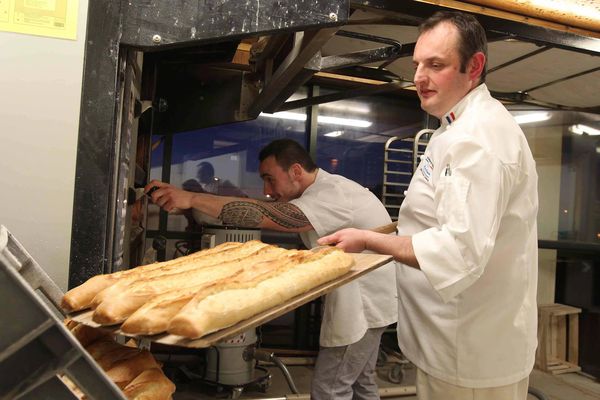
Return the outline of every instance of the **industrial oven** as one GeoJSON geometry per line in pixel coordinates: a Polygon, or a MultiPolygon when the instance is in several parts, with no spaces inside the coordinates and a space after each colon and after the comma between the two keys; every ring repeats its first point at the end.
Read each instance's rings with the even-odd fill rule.
{"type": "MultiPolygon", "coordinates": [[[[210,1],[183,1],[176,4],[161,0],[127,1],[90,1],[82,104],[79,133],[69,280],[69,286],[74,287],[94,275],[118,271],[142,264],[151,242],[159,260],[168,256],[164,241],[170,239],[166,214],[160,214],[157,229],[147,230],[147,198],[139,191],[149,180],[153,135],[164,134],[162,180],[169,181],[170,137],[173,133],[254,119],[262,112],[275,112],[308,106],[306,126],[317,124],[312,106],[355,96],[403,91],[411,86],[411,82],[386,72],[385,65],[411,54],[413,44],[375,35],[346,30],[353,10],[364,10],[376,13],[379,17],[365,24],[390,23],[413,26],[437,9],[450,7],[429,2],[360,1],[284,1],[274,0],[247,2],[243,8],[236,2],[210,1]],[[301,100],[288,100],[297,89],[312,79],[327,79],[323,73],[333,71],[346,76],[377,81],[377,85],[357,84],[357,78],[337,93],[319,96],[316,92],[301,100]],[[369,49],[326,57],[319,50],[335,36],[372,44],[369,49]],[[358,66],[374,63],[380,68],[362,68],[358,66]]],[[[591,54],[600,51],[598,42],[578,32],[552,30],[517,20],[507,20],[492,14],[483,14],[480,18],[491,38],[516,37],[591,54]]],[[[217,244],[226,233],[221,228],[204,226],[201,231],[189,233],[189,240],[201,247],[217,244]]],[[[522,93],[504,93],[505,100],[526,101],[522,93]]],[[[306,146],[314,152],[315,139],[311,136],[306,146]]],[[[238,361],[244,346],[238,346],[235,357],[238,361]]],[[[243,339],[253,343],[252,332],[243,339]]],[[[428,120],[422,128],[430,128],[428,120]]]]}

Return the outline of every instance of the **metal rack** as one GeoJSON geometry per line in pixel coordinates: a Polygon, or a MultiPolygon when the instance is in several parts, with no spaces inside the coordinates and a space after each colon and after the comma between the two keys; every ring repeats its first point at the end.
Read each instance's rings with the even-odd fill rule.
{"type": "Polygon", "coordinates": [[[116,400],[126,399],[117,386],[113,383],[63,324],[59,303],[62,296],[61,291],[23,247],[4,226],[0,225],[0,305],[0,320],[3,328],[0,337],[0,399],[49,399],[58,400],[78,398],[63,382],[59,376],[67,376],[89,399],[116,400]]]}
{"type": "Polygon", "coordinates": [[[384,147],[384,165],[382,195],[382,202],[388,211],[393,221],[397,220],[399,210],[414,172],[417,168],[421,156],[424,152],[433,131],[432,129],[422,129],[413,137],[402,138],[397,136],[388,139],[384,147]]]}

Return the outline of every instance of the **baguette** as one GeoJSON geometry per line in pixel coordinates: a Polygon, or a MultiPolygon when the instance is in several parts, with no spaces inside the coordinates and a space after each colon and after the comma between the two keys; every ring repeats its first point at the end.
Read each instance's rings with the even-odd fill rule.
{"type": "Polygon", "coordinates": [[[247,262],[243,264],[243,270],[236,275],[213,282],[199,285],[186,290],[174,290],[153,298],[136,311],[122,324],[121,329],[124,333],[139,335],[152,335],[166,331],[170,320],[192,299],[197,302],[211,295],[224,290],[239,289],[253,287],[259,282],[300,263],[313,253],[306,251],[291,251],[280,257],[270,261],[258,260],[254,262],[247,262]]]}
{"type": "Polygon", "coordinates": [[[205,255],[210,255],[210,257],[200,257],[190,258],[184,257],[178,258],[179,262],[167,265],[162,268],[146,272],[141,276],[136,275],[123,278],[109,287],[103,290],[95,296],[91,303],[91,307],[94,309],[106,299],[110,299],[120,294],[130,286],[138,281],[161,277],[172,274],[177,274],[209,267],[243,258],[267,248],[272,247],[259,241],[250,241],[238,246],[216,253],[205,253],[205,255]]]}
{"type": "Polygon", "coordinates": [[[128,359],[137,356],[140,352],[140,350],[136,348],[124,346],[121,345],[117,348],[106,352],[96,359],[96,361],[103,370],[107,371],[119,361],[128,359]]]}
{"type": "Polygon", "coordinates": [[[164,375],[160,369],[156,368],[152,368],[144,371],[139,375],[124,388],[123,391],[126,397],[130,400],[166,400],[171,399],[171,395],[175,392],[176,388],[174,384],[164,375]]]}
{"type": "Polygon", "coordinates": [[[190,338],[197,338],[217,330],[225,328],[284,302],[309,290],[348,272],[353,264],[353,257],[336,248],[327,248],[315,253],[304,262],[258,283],[254,287],[221,291],[204,298],[200,295],[197,300],[193,299],[185,305],[175,317],[169,323],[168,332],[174,334],[190,338]]]}
{"type": "Polygon", "coordinates": [[[83,347],[86,347],[94,342],[99,339],[103,338],[110,339],[110,334],[99,329],[95,328],[82,324],[78,324],[71,329],[71,333],[73,334],[83,347]]]}
{"type": "Polygon", "coordinates": [[[114,350],[122,348],[123,346],[117,343],[110,337],[108,337],[97,340],[91,344],[85,347],[86,351],[91,355],[94,360],[97,360],[106,354],[114,350]]]}
{"type": "Polygon", "coordinates": [[[239,243],[231,242],[227,242],[213,248],[201,251],[188,256],[164,262],[155,263],[128,270],[113,273],[94,276],[82,284],[68,291],[62,298],[61,306],[68,312],[72,312],[82,310],[89,307],[93,299],[98,293],[114,284],[120,279],[130,277],[142,277],[147,273],[173,265],[178,265],[182,263],[206,257],[223,252],[230,251],[242,245],[239,243]]]}
{"type": "Polygon", "coordinates": [[[145,370],[155,368],[161,368],[150,352],[144,350],[139,352],[138,354],[130,358],[116,362],[111,368],[106,371],[107,376],[122,389],[135,378],[145,370]]]}
{"type": "Polygon", "coordinates": [[[220,279],[230,277],[241,271],[245,263],[270,260],[281,256],[286,250],[272,246],[266,245],[248,257],[229,262],[200,269],[173,274],[162,275],[148,279],[140,279],[130,285],[120,292],[104,300],[95,310],[92,318],[97,323],[107,325],[121,323],[144,304],[155,296],[163,294],[173,290],[184,290],[196,286],[209,284],[220,279]]]}

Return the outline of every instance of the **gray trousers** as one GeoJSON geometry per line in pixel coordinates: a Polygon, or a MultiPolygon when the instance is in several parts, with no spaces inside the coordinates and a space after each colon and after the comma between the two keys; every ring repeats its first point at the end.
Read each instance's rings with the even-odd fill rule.
{"type": "Polygon", "coordinates": [[[364,336],[357,342],[347,346],[331,347],[321,347],[316,361],[311,388],[311,399],[316,400],[379,400],[378,389],[375,380],[375,370],[381,336],[387,327],[368,329],[364,336]]]}

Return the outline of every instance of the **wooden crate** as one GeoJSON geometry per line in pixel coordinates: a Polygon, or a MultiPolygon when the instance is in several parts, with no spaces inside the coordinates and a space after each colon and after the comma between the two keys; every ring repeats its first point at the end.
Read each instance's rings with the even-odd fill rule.
{"type": "Polygon", "coordinates": [[[581,369],[578,364],[578,355],[579,315],[582,309],[578,308],[559,304],[538,305],[538,345],[535,365],[537,369],[555,374],[580,371],[581,369]]]}

